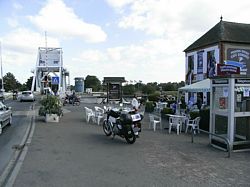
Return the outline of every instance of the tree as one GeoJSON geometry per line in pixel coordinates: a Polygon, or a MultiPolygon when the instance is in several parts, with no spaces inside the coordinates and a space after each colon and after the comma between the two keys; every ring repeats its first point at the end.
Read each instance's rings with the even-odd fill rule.
{"type": "Polygon", "coordinates": [[[155,86],[153,84],[149,84],[149,82],[147,85],[143,85],[142,88],[142,92],[146,94],[151,94],[155,92],[156,90],[155,86]]]}
{"type": "Polygon", "coordinates": [[[33,76],[32,76],[28,79],[27,80],[25,84],[25,86],[27,90],[31,90],[33,80],[33,76]]]}
{"type": "Polygon", "coordinates": [[[123,94],[126,95],[133,95],[135,92],[135,86],[131,84],[123,86],[122,91],[123,89],[123,94]]]}
{"type": "Polygon", "coordinates": [[[4,87],[5,91],[11,91],[17,89],[18,89],[18,88],[21,84],[17,81],[15,77],[12,73],[8,72],[3,78],[4,82],[4,87]]]}
{"type": "Polygon", "coordinates": [[[100,91],[101,89],[101,81],[95,76],[93,76],[87,75],[85,79],[85,88],[92,88],[92,91],[100,91]]]}

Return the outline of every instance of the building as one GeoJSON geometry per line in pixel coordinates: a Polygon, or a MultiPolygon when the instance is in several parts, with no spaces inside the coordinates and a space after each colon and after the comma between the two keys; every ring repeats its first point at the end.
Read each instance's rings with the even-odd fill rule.
{"type": "Polygon", "coordinates": [[[84,77],[75,77],[74,81],[75,79],[75,92],[82,92],[83,94],[84,90],[84,77]]]}
{"type": "Polygon", "coordinates": [[[103,84],[106,85],[107,93],[107,102],[109,103],[111,101],[118,101],[122,102],[122,94],[123,96],[122,89],[122,83],[125,82],[125,78],[123,77],[104,77],[103,84]]]}
{"type": "MultiPolygon", "coordinates": [[[[206,33],[193,43],[184,50],[185,54],[185,79],[186,85],[189,85],[217,75],[217,64],[232,64],[240,67],[240,74],[245,75],[250,73],[250,24],[239,23],[223,21],[221,17],[221,21],[213,27],[206,33]]],[[[201,93],[204,102],[207,103],[209,99],[209,94],[205,93],[201,93]]],[[[197,100],[197,93],[191,93],[185,95],[186,100],[192,96],[197,100]]]]}

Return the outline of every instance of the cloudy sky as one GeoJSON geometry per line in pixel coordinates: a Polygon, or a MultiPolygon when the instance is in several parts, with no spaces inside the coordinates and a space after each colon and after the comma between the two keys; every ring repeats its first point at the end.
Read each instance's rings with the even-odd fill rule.
{"type": "Polygon", "coordinates": [[[25,83],[32,74],[31,70],[35,68],[38,47],[45,47],[45,32],[46,30],[48,47],[62,47],[63,53],[64,67],[69,70],[72,85],[75,77],[85,77],[89,75],[95,75],[101,80],[106,76],[123,76],[127,81],[158,82],[158,83],[183,81],[185,76],[185,55],[183,50],[220,21],[220,15],[226,21],[245,23],[250,23],[250,0],[244,0],[239,1],[227,0],[131,0],[9,0],[0,0],[0,35],[3,70],[4,75],[8,72],[13,73],[19,82],[25,83]]]}

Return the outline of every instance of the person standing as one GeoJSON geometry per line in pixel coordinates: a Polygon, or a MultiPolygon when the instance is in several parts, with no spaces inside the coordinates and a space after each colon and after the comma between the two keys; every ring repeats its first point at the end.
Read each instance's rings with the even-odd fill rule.
{"type": "MultiPolygon", "coordinates": [[[[139,109],[140,105],[140,104],[137,99],[136,95],[135,94],[131,102],[132,107],[134,110],[136,114],[139,109]]],[[[137,123],[137,128],[138,126],[139,130],[138,132],[135,132],[136,137],[139,138],[139,132],[141,132],[141,123],[137,123]]]]}
{"type": "Polygon", "coordinates": [[[197,100],[197,106],[199,110],[201,110],[202,102],[202,97],[199,93],[198,95],[197,100]]]}
{"type": "Polygon", "coordinates": [[[131,103],[132,104],[132,108],[136,111],[138,111],[138,110],[140,106],[140,105],[136,97],[136,95],[134,95],[134,96],[131,103]]]}

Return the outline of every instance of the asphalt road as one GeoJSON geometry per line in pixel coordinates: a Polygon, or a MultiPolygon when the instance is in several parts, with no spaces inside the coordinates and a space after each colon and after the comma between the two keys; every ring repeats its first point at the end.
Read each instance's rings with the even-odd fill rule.
{"type": "Polygon", "coordinates": [[[4,170],[4,169],[9,162],[12,156],[14,151],[13,146],[18,145],[20,144],[28,127],[30,124],[30,118],[31,106],[35,103],[31,102],[21,102],[10,100],[6,100],[5,103],[8,106],[12,107],[13,115],[13,122],[11,126],[6,126],[3,130],[2,134],[0,136],[0,176],[4,170]]]}
{"type": "MultiPolygon", "coordinates": [[[[176,135],[176,133],[168,134],[167,130],[153,132],[152,129],[148,130],[148,118],[144,117],[143,130],[139,139],[132,145],[127,144],[125,140],[119,137],[111,138],[105,136],[101,126],[86,123],[84,109],[85,103],[78,106],[66,106],[67,111],[61,119],[60,123],[45,123],[41,117],[35,118],[35,129],[31,143],[27,145],[27,152],[26,157],[21,160],[22,165],[13,182],[13,186],[21,187],[32,186],[106,186],[141,186],[145,187],[178,186],[249,186],[250,182],[250,161],[249,152],[237,153],[233,153],[231,158],[227,158],[227,154],[208,145],[208,136],[197,135],[194,144],[191,143],[190,135],[186,134],[176,135]]],[[[93,108],[94,105],[88,105],[93,108]]]]}

